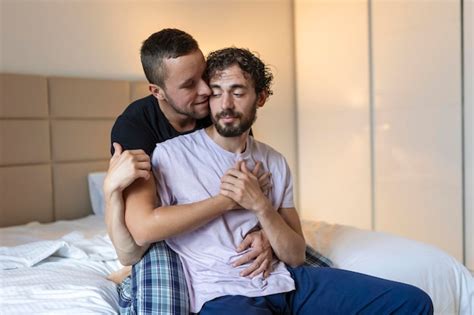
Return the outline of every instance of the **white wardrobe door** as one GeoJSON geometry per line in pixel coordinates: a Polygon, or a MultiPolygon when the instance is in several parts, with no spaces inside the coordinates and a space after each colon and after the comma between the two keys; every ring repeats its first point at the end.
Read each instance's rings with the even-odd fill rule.
{"type": "Polygon", "coordinates": [[[465,228],[466,236],[466,266],[474,272],[474,193],[474,157],[473,153],[474,139],[474,78],[474,11],[474,1],[464,1],[464,8],[464,78],[465,100],[464,104],[465,150],[465,192],[466,224],[465,228]]]}
{"type": "Polygon", "coordinates": [[[367,1],[359,1],[295,0],[295,26],[298,115],[298,153],[300,206],[303,218],[322,220],[366,228],[371,228],[370,163],[369,93],[368,66],[368,26],[367,1]]]}
{"type": "Polygon", "coordinates": [[[461,103],[460,1],[381,1],[372,1],[375,122],[375,230],[390,232],[436,245],[462,261],[462,178],[461,103]]]}

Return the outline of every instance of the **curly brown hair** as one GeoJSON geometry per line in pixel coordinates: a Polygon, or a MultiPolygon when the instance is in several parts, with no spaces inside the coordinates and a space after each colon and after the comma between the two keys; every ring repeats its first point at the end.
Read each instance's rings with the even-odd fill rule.
{"type": "Polygon", "coordinates": [[[252,78],[255,88],[256,93],[258,94],[263,91],[269,96],[273,94],[271,87],[273,76],[270,69],[254,54],[247,49],[232,47],[230,47],[211,52],[207,57],[207,66],[205,76],[207,81],[219,71],[225,70],[231,66],[236,64],[246,73],[252,78]]]}

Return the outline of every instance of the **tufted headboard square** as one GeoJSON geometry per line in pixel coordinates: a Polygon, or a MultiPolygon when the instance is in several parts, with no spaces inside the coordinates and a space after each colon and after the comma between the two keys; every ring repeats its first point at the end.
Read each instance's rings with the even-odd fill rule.
{"type": "Polygon", "coordinates": [[[50,222],[62,219],[75,219],[92,213],[88,192],[87,173],[106,170],[110,155],[109,150],[110,130],[116,118],[131,101],[147,95],[148,91],[146,82],[140,82],[120,80],[107,80],[11,74],[0,74],[0,227],[26,223],[31,221],[50,222]]]}

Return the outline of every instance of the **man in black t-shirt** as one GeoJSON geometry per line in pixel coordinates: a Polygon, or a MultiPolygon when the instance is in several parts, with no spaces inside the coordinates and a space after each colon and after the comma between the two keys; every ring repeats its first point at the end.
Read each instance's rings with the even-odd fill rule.
{"type": "MultiPolygon", "coordinates": [[[[104,184],[104,194],[106,205],[106,219],[107,229],[121,263],[125,265],[135,265],[132,273],[137,279],[144,271],[141,264],[136,264],[145,255],[144,259],[155,260],[153,273],[158,275],[159,281],[145,284],[139,283],[137,289],[141,297],[128,299],[121,294],[120,306],[123,313],[130,312],[131,308],[138,312],[152,311],[156,314],[183,314],[188,312],[188,299],[185,281],[178,256],[163,241],[152,244],[138,244],[132,237],[125,224],[125,215],[134,215],[125,209],[132,208],[134,193],[141,182],[150,178],[150,155],[157,143],[210,125],[208,101],[211,91],[202,77],[205,69],[205,61],[196,41],[187,33],[174,29],[165,29],[151,35],[143,44],[141,50],[141,60],[145,74],[149,82],[150,95],[134,102],[118,117],[111,134],[112,145],[111,150],[113,155],[110,161],[109,168],[104,184]]],[[[257,231],[248,235],[238,250],[251,249],[238,264],[254,260],[254,264],[246,270],[243,275],[254,275],[263,272],[268,275],[272,267],[264,261],[271,261],[272,250],[263,233],[257,231]]],[[[121,292],[128,296],[130,292],[121,292]]]]}

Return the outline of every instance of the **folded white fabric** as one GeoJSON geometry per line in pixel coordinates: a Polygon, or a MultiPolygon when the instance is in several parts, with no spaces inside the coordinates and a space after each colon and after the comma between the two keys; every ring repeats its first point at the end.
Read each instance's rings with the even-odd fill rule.
{"type": "Polygon", "coordinates": [[[0,247],[0,270],[28,267],[31,267],[46,259],[51,256],[62,257],[76,259],[85,259],[101,261],[113,260],[117,258],[109,239],[108,236],[97,236],[91,239],[85,239],[81,233],[73,232],[64,236],[58,240],[49,240],[33,242],[13,247],[0,247]]]}

